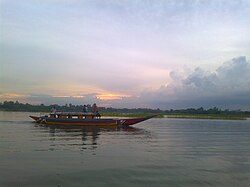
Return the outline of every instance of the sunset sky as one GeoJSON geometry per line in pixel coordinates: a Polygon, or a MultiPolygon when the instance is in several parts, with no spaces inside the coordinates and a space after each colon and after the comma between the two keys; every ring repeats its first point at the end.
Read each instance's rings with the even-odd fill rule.
{"type": "Polygon", "coordinates": [[[103,0],[0,0],[1,23],[0,54],[0,101],[9,100],[18,100],[22,102],[51,104],[55,103],[62,104],[68,103],[81,104],[96,102],[100,105],[118,107],[139,107],[162,108],[211,107],[215,106],[225,108],[250,110],[250,1],[230,0],[161,0],[125,0],[119,1],[103,0]]]}

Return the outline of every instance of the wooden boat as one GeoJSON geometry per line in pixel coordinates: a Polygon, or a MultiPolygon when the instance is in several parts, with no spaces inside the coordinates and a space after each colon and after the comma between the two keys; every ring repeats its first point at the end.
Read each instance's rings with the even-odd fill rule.
{"type": "Polygon", "coordinates": [[[89,113],[83,113],[61,112],[57,112],[55,113],[51,113],[51,114],[38,117],[39,116],[30,116],[30,118],[32,118],[36,122],[40,124],[53,125],[82,126],[128,126],[133,125],[151,118],[155,117],[156,115],[138,118],[119,119],[113,118],[101,118],[99,114],[89,113]]]}

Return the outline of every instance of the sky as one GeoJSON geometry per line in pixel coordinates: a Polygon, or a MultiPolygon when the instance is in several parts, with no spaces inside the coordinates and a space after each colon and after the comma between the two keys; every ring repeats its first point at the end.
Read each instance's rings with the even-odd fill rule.
{"type": "Polygon", "coordinates": [[[0,49],[0,101],[9,100],[16,100],[36,104],[63,104],[67,103],[82,104],[95,102],[103,106],[136,108],[141,107],[166,109],[173,108],[204,107],[214,107],[250,110],[250,64],[249,60],[250,52],[250,0],[244,0],[143,0],[124,0],[118,1],[104,0],[0,0],[0,22],[1,26],[0,49]]]}

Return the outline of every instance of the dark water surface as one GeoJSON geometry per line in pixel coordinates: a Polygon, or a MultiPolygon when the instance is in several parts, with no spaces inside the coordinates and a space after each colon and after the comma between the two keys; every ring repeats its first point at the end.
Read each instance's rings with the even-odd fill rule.
{"type": "Polygon", "coordinates": [[[250,121],[195,120],[185,119],[151,119],[127,129],[79,128],[72,129],[64,128],[43,127],[31,122],[28,118],[29,113],[0,112],[0,186],[108,186],[181,186],[250,186],[250,121]]]}

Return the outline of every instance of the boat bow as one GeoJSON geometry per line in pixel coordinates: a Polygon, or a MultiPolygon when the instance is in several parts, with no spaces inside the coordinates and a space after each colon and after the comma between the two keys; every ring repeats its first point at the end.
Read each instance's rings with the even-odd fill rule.
{"type": "Polygon", "coordinates": [[[150,119],[157,116],[158,115],[153,115],[149,116],[140,118],[136,118],[124,119],[120,119],[119,122],[120,125],[128,126],[133,125],[137,123],[139,123],[146,120],[150,119]]]}

